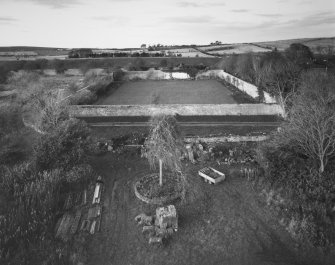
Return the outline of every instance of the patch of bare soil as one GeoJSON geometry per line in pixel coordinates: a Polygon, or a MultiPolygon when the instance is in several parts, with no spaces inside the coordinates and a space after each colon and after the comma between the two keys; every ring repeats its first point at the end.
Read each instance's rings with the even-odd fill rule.
{"type": "Polygon", "coordinates": [[[270,210],[260,201],[259,197],[250,184],[243,178],[228,176],[224,182],[214,186],[203,182],[197,174],[198,170],[205,165],[185,165],[185,170],[189,185],[188,199],[182,204],[178,203],[177,208],[179,219],[179,230],[161,248],[154,248],[148,245],[148,241],[134,221],[135,216],[142,212],[149,214],[154,214],[155,206],[151,206],[139,201],[134,195],[133,186],[134,182],[150,172],[148,163],[131,152],[123,155],[111,154],[92,158],[92,166],[103,176],[105,183],[103,198],[103,210],[101,232],[90,237],[88,249],[88,264],[97,265],[111,264],[115,265],[137,264],[207,264],[256,264],[260,265],[275,264],[304,264],[294,250],[295,244],[286,231],[280,226],[270,210]]]}

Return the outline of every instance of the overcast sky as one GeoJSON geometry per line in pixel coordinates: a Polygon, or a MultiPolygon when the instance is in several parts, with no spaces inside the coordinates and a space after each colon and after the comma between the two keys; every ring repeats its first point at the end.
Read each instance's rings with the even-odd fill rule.
{"type": "Polygon", "coordinates": [[[61,47],[97,47],[102,48],[139,47],[142,43],[151,44],[206,44],[218,40],[227,43],[263,41],[307,37],[335,37],[335,0],[329,0],[229,0],[119,0],[0,0],[0,46],[15,46],[19,45],[61,47]]]}

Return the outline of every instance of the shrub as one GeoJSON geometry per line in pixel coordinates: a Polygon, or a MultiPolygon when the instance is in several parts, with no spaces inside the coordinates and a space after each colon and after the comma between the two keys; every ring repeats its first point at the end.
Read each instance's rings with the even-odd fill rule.
{"type": "Polygon", "coordinates": [[[87,157],[87,153],[90,151],[91,143],[89,137],[90,131],[86,124],[82,121],[75,119],[70,119],[61,123],[50,133],[42,136],[40,140],[34,148],[35,154],[35,162],[37,170],[48,170],[60,167],[66,169],[70,169],[75,165],[84,163],[87,157]]]}
{"type": "Polygon", "coordinates": [[[70,92],[74,94],[75,93],[79,90],[79,85],[75,82],[74,81],[70,83],[68,87],[68,88],[70,91],[70,92]]]}
{"type": "Polygon", "coordinates": [[[160,66],[163,67],[167,67],[168,65],[168,61],[166,59],[162,59],[160,62],[160,66]]]}
{"type": "Polygon", "coordinates": [[[93,94],[98,95],[104,94],[106,92],[108,85],[112,83],[113,81],[113,77],[108,75],[109,76],[102,75],[98,75],[94,73],[90,73],[92,74],[87,74],[85,75],[84,84],[89,86],[89,88],[88,88],[93,94]]]}
{"type": "Polygon", "coordinates": [[[54,62],[54,66],[57,73],[60,74],[64,73],[67,68],[65,62],[62,60],[57,60],[57,58],[54,62]]]}
{"type": "Polygon", "coordinates": [[[120,69],[117,69],[117,70],[113,72],[113,75],[114,81],[122,81],[124,76],[124,72],[120,69]]]}
{"type": "Polygon", "coordinates": [[[87,184],[90,179],[91,179],[93,174],[93,170],[91,166],[86,164],[81,164],[83,165],[77,165],[72,168],[67,172],[65,176],[66,178],[66,182],[70,184],[76,183],[77,184],[81,182],[87,184]]]}
{"type": "Polygon", "coordinates": [[[199,70],[195,67],[187,67],[184,71],[193,79],[195,78],[199,70]]]}
{"type": "Polygon", "coordinates": [[[16,132],[23,127],[21,112],[18,106],[13,104],[9,106],[0,106],[0,129],[1,127],[0,134],[0,139],[6,135],[16,132]]]}
{"type": "Polygon", "coordinates": [[[70,99],[69,97],[69,104],[72,105],[88,105],[93,104],[96,100],[97,102],[98,97],[97,95],[88,90],[84,90],[79,93],[74,94],[70,99]]]}
{"type": "Polygon", "coordinates": [[[335,174],[328,170],[321,178],[319,172],[311,166],[312,164],[308,158],[298,153],[290,146],[283,146],[279,148],[271,143],[261,146],[258,150],[258,161],[265,170],[263,185],[270,184],[270,187],[281,192],[287,201],[283,207],[288,209],[287,215],[288,220],[294,218],[295,225],[290,227],[291,234],[303,241],[307,240],[315,246],[326,248],[331,244],[335,244],[334,239],[335,233],[332,227],[333,217],[332,209],[335,201],[335,174]]]}
{"type": "Polygon", "coordinates": [[[18,89],[24,88],[30,84],[34,83],[39,81],[40,77],[38,73],[29,71],[27,71],[21,70],[16,72],[12,71],[8,76],[8,83],[11,89],[19,88],[18,89]]]}

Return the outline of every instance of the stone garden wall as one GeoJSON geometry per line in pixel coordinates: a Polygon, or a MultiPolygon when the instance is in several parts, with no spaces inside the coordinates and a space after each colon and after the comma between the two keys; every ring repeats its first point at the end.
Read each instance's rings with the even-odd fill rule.
{"type": "Polygon", "coordinates": [[[277,115],[282,116],[283,114],[282,108],[278,105],[274,104],[191,104],[187,105],[181,104],[169,104],[165,105],[82,105],[72,106],[70,111],[73,116],[78,117],[118,116],[150,116],[159,114],[172,115],[178,114],[185,116],[228,115],[277,115]]]}
{"type": "MultiPolygon", "coordinates": [[[[197,74],[196,79],[222,79],[231,84],[243,92],[244,92],[253,98],[257,98],[259,96],[258,89],[256,86],[240,79],[230,74],[225,72],[222,70],[210,70],[205,72],[199,73],[197,74]]],[[[267,103],[276,103],[276,101],[269,93],[265,92],[264,93],[264,102],[267,103]]]]}
{"type": "Polygon", "coordinates": [[[186,73],[182,72],[171,72],[173,73],[164,72],[160,70],[149,69],[148,71],[127,71],[123,72],[125,73],[123,78],[125,81],[140,80],[189,80],[190,76],[186,73]]]}

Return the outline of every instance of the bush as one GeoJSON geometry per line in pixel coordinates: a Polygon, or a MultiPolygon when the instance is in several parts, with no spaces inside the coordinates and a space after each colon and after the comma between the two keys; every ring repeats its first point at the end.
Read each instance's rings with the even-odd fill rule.
{"type": "Polygon", "coordinates": [[[94,94],[98,96],[99,95],[101,95],[105,93],[109,84],[111,84],[113,81],[113,77],[108,75],[107,76],[103,75],[98,75],[94,73],[90,73],[92,74],[87,74],[85,75],[84,84],[90,87],[87,89],[89,90],[94,94]]]}
{"type": "Polygon", "coordinates": [[[74,96],[70,98],[69,103],[71,105],[88,105],[93,104],[96,100],[97,102],[98,96],[91,92],[92,91],[86,90],[76,94],[74,96]]]}
{"type": "Polygon", "coordinates": [[[35,154],[35,162],[37,170],[48,170],[56,168],[60,168],[69,169],[76,165],[86,162],[87,154],[91,148],[91,144],[89,136],[90,131],[85,122],[75,119],[70,119],[61,123],[50,133],[42,136],[40,140],[34,148],[35,154]]]}
{"type": "Polygon", "coordinates": [[[23,127],[21,112],[18,106],[14,105],[6,106],[0,106],[0,129],[1,127],[0,134],[0,139],[6,135],[16,132],[23,127]]]}
{"type": "Polygon", "coordinates": [[[117,70],[113,72],[113,75],[114,81],[122,81],[124,76],[124,72],[120,69],[117,69],[117,70]]]}
{"type": "Polygon", "coordinates": [[[195,78],[199,70],[195,67],[187,67],[185,70],[186,73],[193,79],[195,78]]]}
{"type": "Polygon", "coordinates": [[[160,66],[163,67],[167,67],[168,65],[168,61],[166,59],[162,59],[160,62],[160,66]]]}
{"type": "Polygon", "coordinates": [[[87,184],[92,177],[93,174],[93,170],[91,166],[86,164],[81,164],[83,165],[77,165],[70,169],[66,174],[66,182],[70,184],[75,183],[77,184],[81,182],[87,184]]]}
{"type": "Polygon", "coordinates": [[[324,248],[325,249],[329,246],[334,243],[335,232],[332,226],[335,217],[332,212],[335,201],[335,175],[332,171],[328,171],[321,176],[315,168],[311,167],[312,163],[307,157],[300,155],[290,146],[286,146],[278,148],[271,143],[261,146],[258,151],[259,157],[258,162],[262,165],[265,170],[265,174],[263,178],[263,185],[269,184],[271,188],[280,191],[281,195],[284,196],[286,202],[282,207],[287,215],[286,218],[291,220],[290,231],[293,235],[303,241],[307,240],[315,246],[324,248]],[[291,225],[294,220],[295,226],[291,225]]]}
{"type": "Polygon", "coordinates": [[[40,77],[38,73],[29,71],[19,70],[21,71],[13,72],[15,71],[11,72],[8,76],[8,80],[7,81],[10,88],[11,89],[25,89],[27,86],[37,82],[40,80],[40,77]]]}
{"type": "Polygon", "coordinates": [[[62,60],[57,60],[57,58],[54,62],[54,66],[57,73],[59,74],[63,74],[67,68],[65,62],[62,60]]]}

